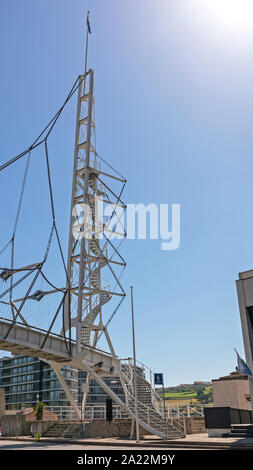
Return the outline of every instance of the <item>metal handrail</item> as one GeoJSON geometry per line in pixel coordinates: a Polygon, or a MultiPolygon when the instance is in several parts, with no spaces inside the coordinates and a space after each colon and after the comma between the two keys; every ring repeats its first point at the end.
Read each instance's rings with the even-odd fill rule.
{"type": "MultiPolygon", "coordinates": [[[[60,420],[67,420],[76,419],[76,415],[75,411],[72,406],[56,406],[50,405],[43,408],[56,414],[60,420]]],[[[87,405],[85,409],[85,417],[84,415],[85,420],[92,421],[98,419],[106,419],[106,405],[102,404],[98,405],[87,405]]],[[[115,419],[129,419],[128,414],[118,405],[112,405],[113,417],[115,419]]],[[[79,408],[81,412],[81,408],[79,407],[79,408]]]]}
{"type": "MultiPolygon", "coordinates": [[[[125,367],[122,372],[126,377],[128,379],[128,383],[126,383],[126,401],[129,406],[130,410],[132,405],[134,408],[135,400],[133,390],[133,367],[131,364],[131,358],[121,360],[125,367]],[[127,361],[126,363],[122,361],[127,361]]],[[[161,418],[165,419],[164,414],[161,407],[162,403],[162,399],[154,390],[151,383],[147,382],[149,383],[151,392],[153,395],[153,400],[151,399],[154,408],[160,416],[159,417],[153,416],[152,420],[156,422],[156,426],[157,426],[163,429],[163,425],[161,425],[161,418]]],[[[138,410],[142,415],[146,416],[148,426],[149,424],[150,412],[150,408],[146,404],[141,402],[137,398],[137,404],[138,410]]],[[[185,424],[184,417],[180,416],[182,423],[178,422],[177,426],[176,424],[171,422],[171,425],[181,433],[185,434],[185,424]]],[[[151,370],[142,363],[138,362],[144,369],[146,367],[152,374],[151,370]]]]}

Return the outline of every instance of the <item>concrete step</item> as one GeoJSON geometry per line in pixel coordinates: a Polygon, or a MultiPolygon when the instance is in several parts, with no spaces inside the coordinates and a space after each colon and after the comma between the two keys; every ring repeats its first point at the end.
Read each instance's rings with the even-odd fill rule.
{"type": "Polygon", "coordinates": [[[56,437],[75,438],[80,438],[81,436],[81,431],[82,431],[80,423],[54,423],[44,434],[43,432],[43,437],[56,437]]]}
{"type": "Polygon", "coordinates": [[[253,430],[253,425],[251,424],[237,424],[235,425],[231,425],[231,429],[234,430],[253,430]]]}

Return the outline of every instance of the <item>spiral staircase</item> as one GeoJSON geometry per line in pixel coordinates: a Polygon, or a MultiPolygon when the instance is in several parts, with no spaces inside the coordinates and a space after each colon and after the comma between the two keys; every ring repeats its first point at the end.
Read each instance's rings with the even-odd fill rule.
{"type": "MultiPolygon", "coordinates": [[[[115,354],[107,328],[109,323],[115,314],[126,294],[120,282],[122,272],[126,264],[119,252],[120,243],[116,245],[111,242],[111,233],[125,237],[124,226],[121,233],[115,231],[115,225],[111,226],[110,222],[117,206],[124,210],[125,206],[121,199],[121,195],[127,181],[110,164],[104,167],[105,162],[96,152],[94,103],[93,88],[93,71],[90,69],[84,81],[83,88],[79,88],[79,96],[77,112],[75,151],[71,208],[71,215],[76,205],[84,204],[82,213],[86,213],[86,218],[79,221],[75,220],[76,237],[70,232],[69,254],[68,261],[68,276],[71,287],[71,326],[66,314],[65,325],[76,328],[77,353],[72,362],[76,367],[83,369],[87,372],[86,386],[92,377],[105,391],[119,405],[128,413],[131,418],[135,419],[135,405],[133,365],[120,360],[115,354]],[[106,384],[102,378],[110,376],[119,377],[125,393],[125,402],[121,401],[106,384]],[[102,220],[97,220],[97,205],[99,200],[113,208],[111,216],[103,215],[102,220]],[[104,333],[110,353],[97,349],[98,339],[104,333]],[[104,275],[108,277],[105,281],[104,275]]],[[[149,432],[164,439],[184,436],[184,425],[180,422],[168,422],[163,413],[161,398],[156,394],[151,381],[147,380],[144,370],[138,369],[139,373],[137,377],[137,406],[140,425],[149,432]]],[[[88,391],[84,391],[82,412],[84,410],[88,391]]],[[[70,309],[66,308],[65,313],[70,309]]]]}

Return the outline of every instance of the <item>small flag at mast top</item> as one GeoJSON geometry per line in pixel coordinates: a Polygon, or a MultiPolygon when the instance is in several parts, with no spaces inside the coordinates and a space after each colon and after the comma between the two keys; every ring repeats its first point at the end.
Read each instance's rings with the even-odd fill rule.
{"type": "Polygon", "coordinates": [[[244,360],[243,360],[235,349],[237,356],[237,364],[238,370],[240,374],[246,374],[251,376],[252,378],[252,373],[251,371],[244,360]]]}
{"type": "Polygon", "coordinates": [[[88,10],[87,17],[87,25],[88,31],[91,35],[91,30],[90,26],[89,17],[90,12],[88,10]]]}

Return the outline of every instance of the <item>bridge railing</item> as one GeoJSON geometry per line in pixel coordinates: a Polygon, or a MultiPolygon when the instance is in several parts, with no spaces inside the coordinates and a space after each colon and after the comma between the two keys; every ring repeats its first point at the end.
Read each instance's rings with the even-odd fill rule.
{"type": "Polygon", "coordinates": [[[212,403],[202,404],[197,403],[195,404],[189,404],[183,405],[177,404],[173,404],[173,407],[169,405],[166,405],[167,409],[168,416],[169,418],[184,417],[204,417],[204,408],[208,407],[212,407],[213,405],[212,403]]]}
{"type": "MultiPolygon", "coordinates": [[[[56,414],[59,420],[76,420],[76,415],[74,410],[72,406],[46,406],[45,409],[52,412],[56,414]]],[[[86,406],[84,419],[90,421],[98,419],[106,419],[106,405],[91,405],[86,406]]],[[[112,405],[112,411],[113,419],[128,419],[129,417],[126,412],[123,411],[120,406],[116,405],[112,405]]],[[[79,408],[81,412],[81,408],[79,407],[79,408]]]]}

